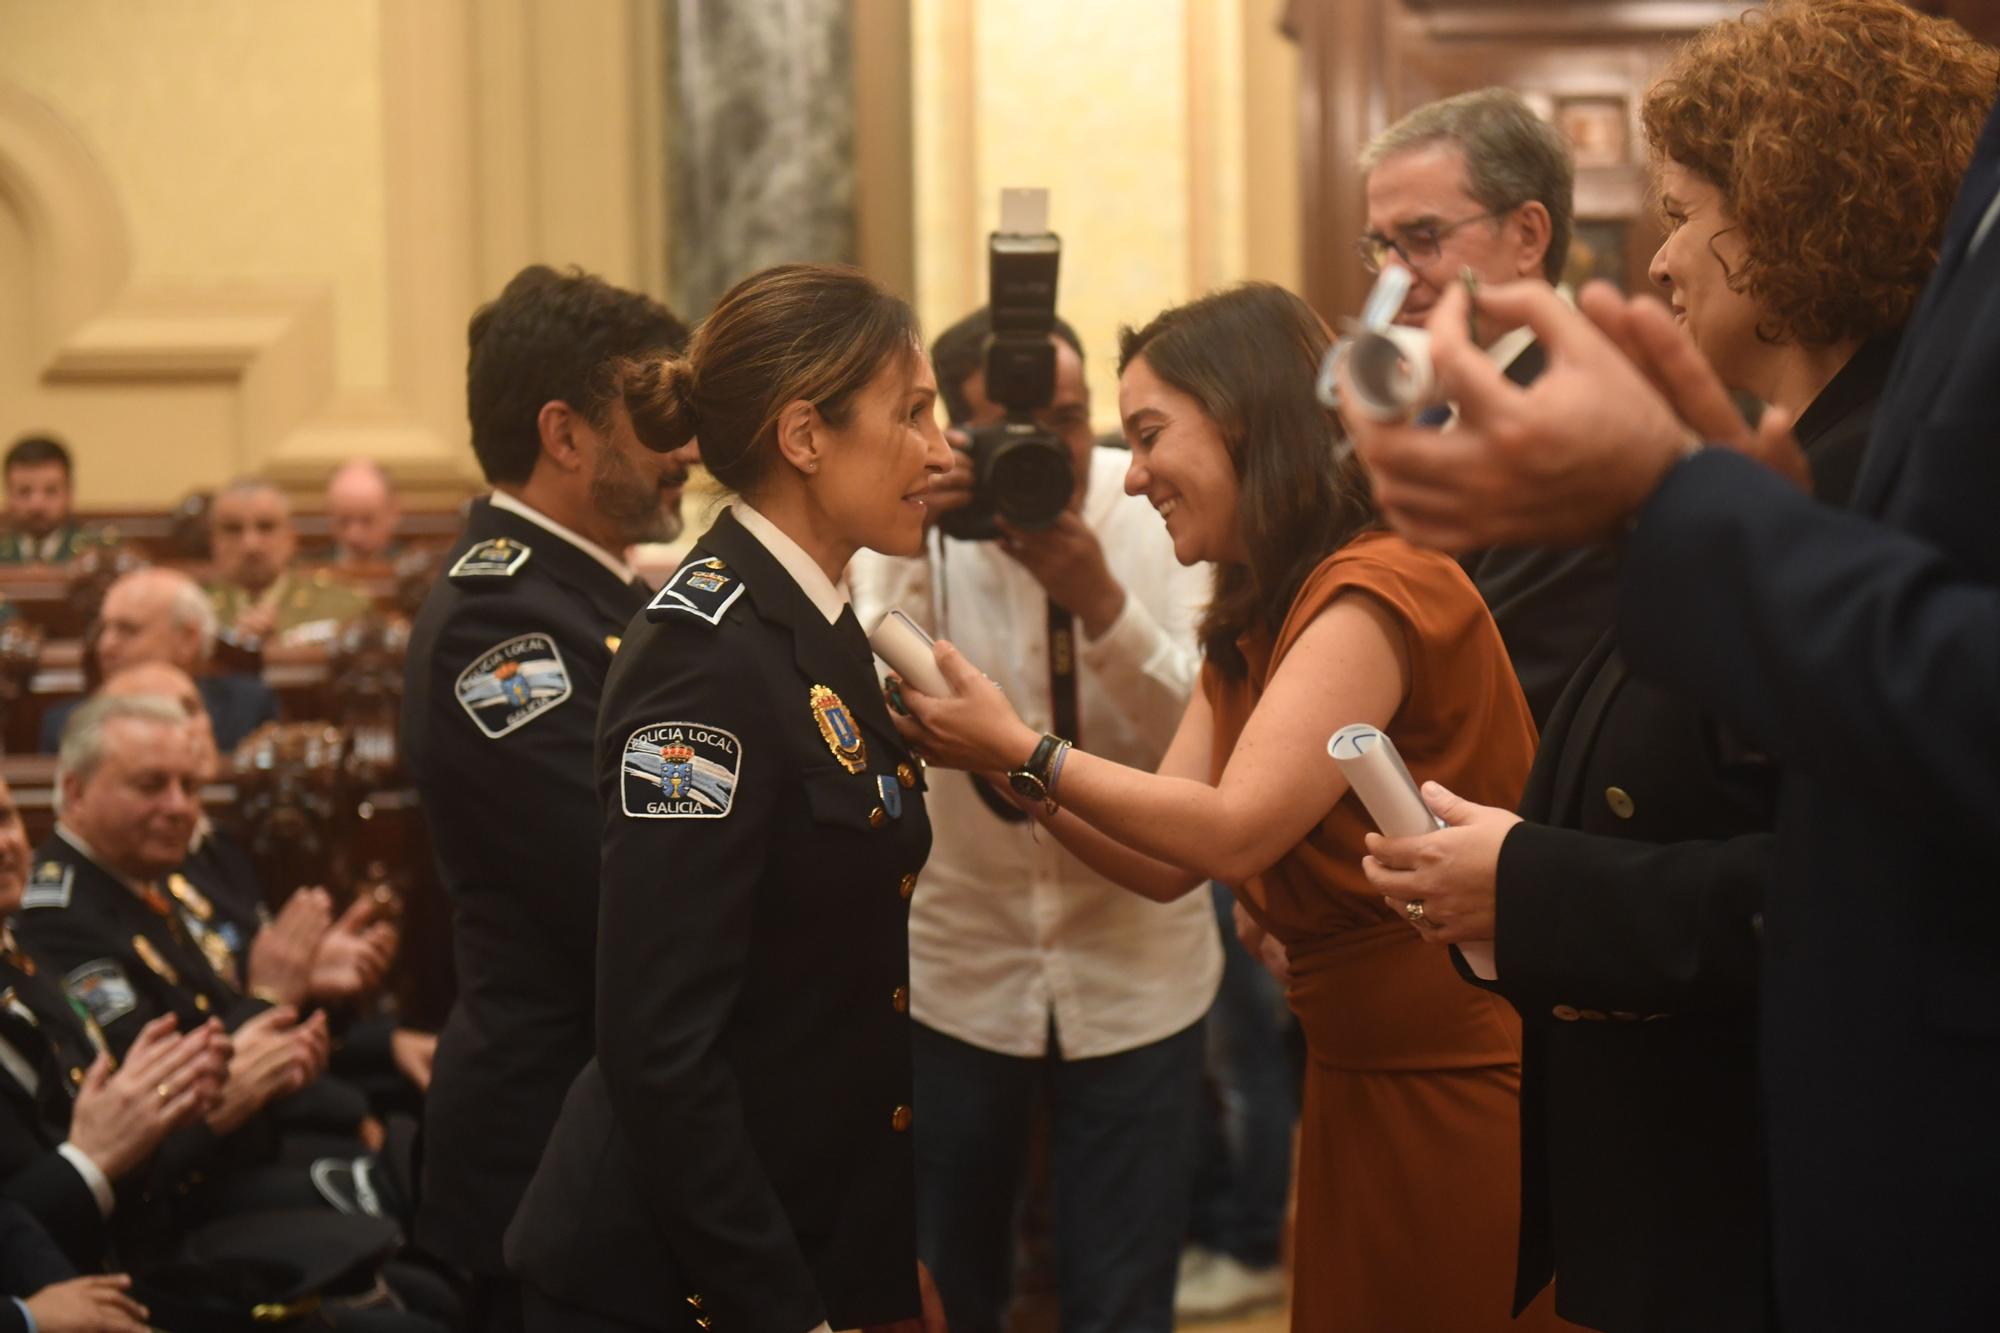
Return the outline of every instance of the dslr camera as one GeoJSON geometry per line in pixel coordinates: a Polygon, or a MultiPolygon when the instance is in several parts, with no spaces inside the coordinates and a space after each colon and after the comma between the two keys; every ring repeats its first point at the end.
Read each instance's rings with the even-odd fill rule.
{"type": "Polygon", "coordinates": [[[1029,531],[1053,526],[1068,505],[1075,482],[1070,452],[1062,440],[1037,425],[1034,417],[1053,402],[1055,383],[1054,325],[1060,241],[1048,228],[1048,198],[1046,189],[1003,189],[1000,228],[989,237],[989,302],[992,330],[985,357],[985,396],[1006,410],[1001,423],[967,430],[975,482],[972,502],[938,520],[944,535],[961,540],[994,540],[1000,537],[997,518],[1029,531]]]}

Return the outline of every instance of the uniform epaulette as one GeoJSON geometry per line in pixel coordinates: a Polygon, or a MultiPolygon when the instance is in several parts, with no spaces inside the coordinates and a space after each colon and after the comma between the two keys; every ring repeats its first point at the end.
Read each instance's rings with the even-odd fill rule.
{"type": "Polygon", "coordinates": [[[74,866],[51,860],[37,866],[26,887],[21,904],[23,909],[67,908],[70,904],[75,873],[74,866]]]}
{"type": "Polygon", "coordinates": [[[709,557],[682,564],[646,608],[648,620],[659,622],[676,613],[692,617],[711,625],[719,625],[721,618],[742,593],[744,584],[720,559],[709,557]]]}
{"type": "Polygon", "coordinates": [[[466,550],[449,569],[447,576],[455,582],[474,581],[497,577],[512,577],[528,562],[532,548],[519,541],[504,536],[480,541],[466,550]]]}

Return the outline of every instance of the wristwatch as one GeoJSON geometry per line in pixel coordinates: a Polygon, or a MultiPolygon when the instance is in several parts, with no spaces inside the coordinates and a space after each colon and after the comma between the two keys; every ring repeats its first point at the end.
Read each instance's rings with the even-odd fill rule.
{"type": "Polygon", "coordinates": [[[1043,802],[1046,813],[1053,815],[1059,809],[1054,793],[1062,759],[1070,746],[1069,742],[1051,734],[1044,734],[1024,766],[1010,771],[1007,776],[1012,790],[1025,799],[1043,802]]]}

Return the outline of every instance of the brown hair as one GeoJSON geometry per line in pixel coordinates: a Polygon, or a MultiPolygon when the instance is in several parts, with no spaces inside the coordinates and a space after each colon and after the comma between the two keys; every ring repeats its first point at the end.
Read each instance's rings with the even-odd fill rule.
{"type": "Polygon", "coordinates": [[[703,464],[724,485],[741,494],[752,495],[776,459],[776,422],[787,403],[807,400],[832,427],[846,424],[853,397],[892,356],[906,356],[913,364],[922,354],[918,325],[910,307],[852,267],[790,263],[767,269],[737,283],[695,330],[684,358],[654,358],[627,363],[620,376],[624,399],[638,437],[651,448],[667,452],[699,437],[703,464]]]}
{"type": "Polygon", "coordinates": [[[1687,43],[1646,97],[1641,115],[1650,148],[1715,184],[1741,230],[1748,258],[1728,280],[1763,312],[1758,333],[1768,341],[1823,345],[1871,336],[1903,324],[1938,257],[1945,221],[1995,92],[2000,57],[1948,22],[1922,16],[1892,0],[1775,0],[1766,9],[1712,26],[1687,43]]]}
{"type": "Polygon", "coordinates": [[[1315,374],[1332,340],[1326,326],[1301,299],[1271,284],[1249,283],[1167,310],[1139,330],[1121,329],[1119,373],[1141,356],[1162,381],[1195,399],[1220,430],[1240,485],[1237,524],[1249,556],[1247,565],[1217,564],[1211,602],[1199,630],[1206,658],[1231,678],[1241,679],[1248,669],[1236,639],[1257,629],[1275,634],[1305,578],[1325,558],[1380,522],[1359,461],[1342,451],[1335,415],[1315,397],[1315,374]]]}

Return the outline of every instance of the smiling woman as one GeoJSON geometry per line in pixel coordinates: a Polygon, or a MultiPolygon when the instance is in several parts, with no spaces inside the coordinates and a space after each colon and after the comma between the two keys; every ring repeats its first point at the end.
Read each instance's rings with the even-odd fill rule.
{"type": "Polygon", "coordinates": [[[910,555],[922,544],[928,479],[951,461],[934,412],[935,386],[909,307],[852,269],[790,264],[743,280],[696,331],[684,356],[626,364],[621,397],[639,441],[664,454],[698,441],[707,468],[737,496],[621,640],[599,714],[597,779],[604,820],[595,1056],[576,1081],[508,1238],[508,1260],[525,1278],[529,1331],[685,1328],[692,1311],[729,1329],[931,1328],[915,1246],[907,928],[908,905],[931,841],[920,773],[886,714],[867,642],[838,584],[858,548],[910,555]]]}
{"type": "Polygon", "coordinates": [[[1313,378],[1330,336],[1309,307],[1275,287],[1249,285],[1170,310],[1123,340],[1120,407],[1133,453],[1125,487],[1155,504],[1183,562],[1216,561],[1216,596],[1200,631],[1206,660],[1200,684],[1156,773],[1145,773],[1036,735],[954,650],[940,651],[952,696],[905,695],[916,718],[905,733],[937,762],[981,772],[1015,768],[1016,788],[1043,796],[1023,805],[1093,869],[1145,898],[1174,899],[1210,878],[1235,886],[1242,912],[1291,951],[1290,998],[1310,1054],[1298,1167],[1298,1212],[1293,1328],[1450,1329],[1459,1333],[1555,1327],[1546,1299],[1510,1320],[1519,1042],[1516,1018],[1498,999],[1459,984],[1448,963],[1367,888],[1360,866],[1369,820],[1324,748],[1332,731],[1361,720],[1389,730],[1419,778],[1456,774],[1499,801],[1513,801],[1527,772],[1535,732],[1493,619],[1457,562],[1380,531],[1364,479],[1339,450],[1334,419],[1314,398],[1313,378]]]}

